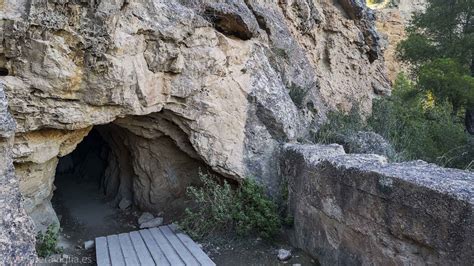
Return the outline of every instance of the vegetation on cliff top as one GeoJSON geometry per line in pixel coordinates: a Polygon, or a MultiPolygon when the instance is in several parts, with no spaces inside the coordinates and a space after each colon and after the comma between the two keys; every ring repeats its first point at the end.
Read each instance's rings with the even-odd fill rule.
{"type": "Polygon", "coordinates": [[[362,118],[356,108],[348,114],[337,112],[329,115],[329,122],[322,127],[316,136],[316,141],[325,143],[338,142],[334,137],[343,135],[348,136],[359,131],[373,131],[381,135],[392,144],[397,153],[390,160],[395,161],[403,161],[420,159],[429,162],[448,167],[470,170],[474,170],[474,137],[465,132],[461,117],[452,115],[452,106],[449,101],[435,102],[431,93],[419,93],[416,84],[411,81],[403,75],[399,75],[395,83],[392,96],[374,101],[372,116],[366,119],[362,118]]]}

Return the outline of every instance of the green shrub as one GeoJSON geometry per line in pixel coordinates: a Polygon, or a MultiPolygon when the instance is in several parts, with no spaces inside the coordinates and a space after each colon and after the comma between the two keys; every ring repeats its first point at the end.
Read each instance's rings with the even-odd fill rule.
{"type": "Polygon", "coordinates": [[[56,224],[52,224],[47,227],[46,233],[39,232],[36,237],[36,251],[39,257],[45,258],[53,254],[61,253],[63,252],[62,248],[57,246],[58,245],[59,231],[59,226],[56,224]]]}
{"type": "Polygon", "coordinates": [[[280,227],[280,222],[276,206],[265,194],[262,188],[256,182],[249,178],[244,180],[239,187],[235,190],[225,181],[221,185],[214,178],[208,174],[199,173],[203,185],[199,187],[190,186],[187,191],[187,195],[197,204],[194,208],[187,208],[183,219],[179,222],[179,226],[193,237],[198,239],[216,232],[228,233],[233,232],[243,236],[253,233],[265,238],[269,238],[275,235],[278,231],[280,227]]]}
{"type": "Polygon", "coordinates": [[[289,90],[289,95],[294,104],[299,108],[302,108],[303,106],[304,100],[308,91],[302,88],[295,85],[293,85],[289,90]]]}
{"type": "Polygon", "coordinates": [[[415,85],[407,80],[403,75],[399,75],[395,84],[392,96],[374,102],[373,114],[368,121],[368,128],[380,134],[390,141],[396,150],[400,153],[399,160],[410,160],[419,159],[438,164],[442,166],[464,169],[470,169],[474,160],[474,148],[472,136],[465,132],[461,117],[453,115],[451,105],[447,102],[435,102],[431,95],[417,90],[415,85]]]}
{"type": "Polygon", "coordinates": [[[321,126],[321,127],[313,137],[316,142],[326,144],[334,143],[338,143],[345,135],[349,134],[366,129],[366,125],[362,118],[360,114],[359,108],[356,103],[348,114],[338,111],[329,113],[327,119],[327,123],[321,126]]]}
{"type": "Polygon", "coordinates": [[[234,215],[234,220],[237,232],[241,235],[247,235],[254,232],[265,238],[269,238],[276,234],[280,226],[280,219],[277,210],[277,205],[267,197],[262,187],[257,184],[253,179],[248,178],[243,181],[241,187],[237,190],[236,197],[237,202],[235,205],[234,215]]]}
{"type": "Polygon", "coordinates": [[[434,100],[432,95],[417,89],[416,85],[400,74],[395,83],[392,96],[374,101],[372,114],[365,123],[356,108],[348,114],[337,112],[328,115],[328,123],[322,126],[315,136],[316,143],[338,143],[343,136],[353,134],[358,131],[373,131],[381,135],[393,145],[397,153],[392,160],[397,161],[415,160],[419,159],[443,166],[470,170],[474,169],[474,138],[465,132],[461,117],[453,115],[451,104],[446,101],[442,102],[434,100]]]}

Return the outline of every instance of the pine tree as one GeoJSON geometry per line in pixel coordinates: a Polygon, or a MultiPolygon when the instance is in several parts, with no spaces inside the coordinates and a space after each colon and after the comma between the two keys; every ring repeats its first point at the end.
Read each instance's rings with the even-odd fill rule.
{"type": "Polygon", "coordinates": [[[466,128],[470,134],[474,134],[474,4],[474,0],[428,0],[426,11],[414,15],[411,25],[408,29],[408,38],[400,43],[398,47],[399,58],[408,62],[413,66],[413,74],[421,91],[428,91],[434,94],[437,101],[449,101],[453,107],[453,116],[464,110],[466,128]]]}

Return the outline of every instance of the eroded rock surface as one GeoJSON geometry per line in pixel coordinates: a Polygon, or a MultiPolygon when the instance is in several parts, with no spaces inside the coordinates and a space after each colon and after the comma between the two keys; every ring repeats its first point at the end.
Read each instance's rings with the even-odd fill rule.
{"type": "Polygon", "coordinates": [[[395,81],[398,74],[402,72],[408,73],[410,67],[407,63],[401,62],[397,57],[397,45],[406,38],[406,29],[410,24],[413,14],[417,12],[421,12],[425,9],[427,2],[426,0],[387,0],[380,4],[371,7],[375,9],[376,21],[376,26],[378,31],[382,37],[381,40],[382,46],[385,47],[384,52],[384,56],[389,78],[393,82],[395,81]]]}
{"type": "Polygon", "coordinates": [[[112,147],[110,162],[104,178],[104,190],[118,202],[125,198],[144,210],[159,211],[162,205],[183,197],[185,186],[195,182],[199,167],[205,167],[226,178],[237,179],[253,176],[265,184],[270,192],[279,192],[277,175],[279,147],[281,143],[304,138],[325,119],[328,110],[337,109],[349,111],[355,103],[365,112],[370,112],[372,97],[389,92],[382,53],[372,14],[361,1],[332,1],[288,0],[282,1],[244,0],[60,0],[2,0],[0,4],[0,74],[0,83],[4,84],[9,108],[17,124],[13,154],[6,157],[14,160],[26,208],[37,224],[37,229],[55,220],[49,201],[54,190],[53,181],[57,160],[71,152],[95,125],[114,123],[108,127],[118,129],[104,134],[112,147]]]}
{"type": "Polygon", "coordinates": [[[421,264],[444,265],[465,265],[474,260],[474,173],[460,170],[446,169],[420,161],[389,164],[385,158],[379,155],[358,154],[345,154],[341,146],[335,145],[285,145],[282,159],[282,172],[289,185],[290,213],[294,218],[295,224],[293,241],[299,247],[316,256],[322,265],[417,265],[421,264]]]}
{"type": "MultiPolygon", "coordinates": [[[[353,104],[360,104],[363,111],[369,112],[373,96],[389,91],[389,87],[372,15],[365,5],[358,2],[342,1],[338,4],[331,1],[316,2],[303,0],[277,1],[191,1],[127,1],[123,0],[83,1],[22,1],[4,0],[1,11],[3,39],[0,51],[2,66],[9,74],[0,78],[9,99],[9,107],[17,123],[17,140],[14,151],[20,179],[26,182],[42,182],[44,188],[36,188],[36,192],[23,185],[27,198],[35,198],[30,205],[37,205],[51,196],[51,181],[56,158],[66,155],[71,150],[61,151],[64,139],[56,135],[70,129],[72,149],[92,125],[109,123],[122,118],[115,123],[141,137],[125,149],[147,150],[143,145],[170,147],[174,152],[153,152],[140,159],[137,151],[131,159],[141,164],[154,157],[161,161],[179,157],[181,153],[225,177],[237,179],[252,175],[267,183],[270,190],[276,190],[274,157],[279,143],[304,138],[312,127],[317,127],[329,109],[349,110],[353,104]],[[46,170],[42,173],[32,173],[41,167],[46,170]],[[147,132],[153,132],[154,136],[141,136],[147,132]],[[167,145],[160,134],[168,136],[167,145]]],[[[133,171],[139,177],[149,175],[135,165],[133,171]]],[[[178,163],[160,173],[177,169],[178,163]]]]}
{"type": "Polygon", "coordinates": [[[5,265],[18,265],[32,262],[36,259],[36,255],[34,247],[35,243],[35,236],[31,219],[27,214],[24,208],[23,199],[20,193],[18,181],[14,173],[12,154],[12,147],[15,124],[7,108],[7,102],[2,84],[0,84],[0,167],[0,264],[5,265]]]}

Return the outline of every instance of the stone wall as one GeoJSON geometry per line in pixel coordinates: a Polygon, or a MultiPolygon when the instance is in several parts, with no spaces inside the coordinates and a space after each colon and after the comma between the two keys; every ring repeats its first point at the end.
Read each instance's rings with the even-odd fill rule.
{"type": "Polygon", "coordinates": [[[294,216],[293,243],[313,255],[324,265],[467,265],[474,260],[474,173],[440,167],[420,161],[403,163],[388,163],[384,157],[375,155],[346,154],[340,145],[285,145],[281,161],[282,173],[288,182],[290,215],[294,216]]]}

